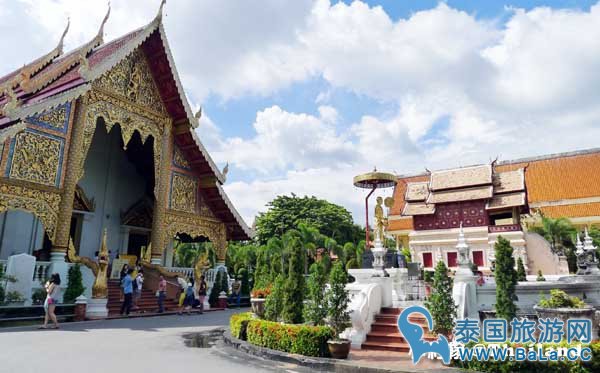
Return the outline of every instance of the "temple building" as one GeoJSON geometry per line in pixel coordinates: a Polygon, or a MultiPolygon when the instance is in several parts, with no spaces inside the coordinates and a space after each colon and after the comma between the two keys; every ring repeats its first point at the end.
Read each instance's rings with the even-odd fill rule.
{"type": "Polygon", "coordinates": [[[483,271],[489,271],[495,260],[493,246],[499,234],[510,240],[517,257],[521,257],[530,274],[535,274],[539,269],[545,274],[562,274],[568,270],[563,259],[552,253],[547,242],[538,235],[527,232],[527,228],[540,223],[542,216],[553,218],[566,217],[577,227],[600,225],[600,149],[548,155],[424,173],[413,175],[400,176],[394,193],[395,203],[390,212],[390,221],[386,233],[395,237],[398,247],[409,247],[414,261],[420,262],[425,268],[431,268],[441,259],[451,268],[457,267],[456,237],[462,224],[471,251],[472,261],[483,271]]]}
{"type": "Polygon", "coordinates": [[[59,272],[71,242],[79,255],[93,258],[99,247],[103,230],[107,229],[107,244],[113,258],[118,254],[140,256],[142,248],[151,245],[151,263],[171,267],[173,254],[172,243],[175,237],[210,240],[216,249],[217,262],[224,263],[228,240],[248,240],[252,233],[235,209],[223,189],[226,174],[217,168],[195,131],[200,113],[193,114],[181,84],[163,27],[161,10],[149,24],[107,43],[103,39],[103,30],[108,14],[94,38],[69,53],[63,53],[63,42],[68,26],[55,49],[0,79],[0,260],[6,260],[8,256],[23,253],[34,255],[40,261],[49,261],[59,272]]]}

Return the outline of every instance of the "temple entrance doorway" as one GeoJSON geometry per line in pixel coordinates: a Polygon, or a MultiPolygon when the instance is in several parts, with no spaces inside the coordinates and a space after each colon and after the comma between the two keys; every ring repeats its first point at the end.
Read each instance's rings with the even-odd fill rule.
{"type": "Polygon", "coordinates": [[[107,244],[113,260],[117,255],[134,255],[139,258],[141,246],[147,246],[152,222],[152,208],[154,204],[155,171],[154,158],[154,138],[150,135],[144,142],[138,130],[134,131],[127,144],[124,144],[120,124],[115,124],[108,133],[103,119],[99,117],[84,165],[84,175],[78,184],[85,195],[93,203],[94,211],[87,213],[81,224],[81,231],[79,243],[79,252],[81,256],[93,257],[98,248],[103,230],[108,229],[107,244]]]}

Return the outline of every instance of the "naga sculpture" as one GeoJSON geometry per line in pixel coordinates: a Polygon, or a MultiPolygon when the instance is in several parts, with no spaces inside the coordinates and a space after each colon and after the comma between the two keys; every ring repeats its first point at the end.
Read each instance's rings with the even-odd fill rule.
{"type": "Polygon", "coordinates": [[[99,299],[104,299],[108,297],[108,273],[109,256],[106,242],[107,238],[107,230],[104,228],[101,246],[98,255],[97,262],[87,257],[81,257],[76,254],[75,248],[71,240],[69,240],[69,246],[67,256],[70,262],[75,263],[80,263],[89,268],[93,272],[95,279],[92,289],[92,298],[99,299]]]}
{"type": "Polygon", "coordinates": [[[200,255],[194,267],[194,279],[196,284],[200,284],[200,278],[206,269],[210,267],[210,262],[208,258],[208,251],[201,255],[200,255]]]}

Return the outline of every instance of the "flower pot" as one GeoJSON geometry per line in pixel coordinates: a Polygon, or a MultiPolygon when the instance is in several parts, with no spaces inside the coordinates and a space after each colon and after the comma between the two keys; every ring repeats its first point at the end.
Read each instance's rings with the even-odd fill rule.
{"type": "Polygon", "coordinates": [[[351,341],[344,339],[339,340],[328,340],[327,342],[329,351],[332,357],[336,359],[346,359],[350,351],[351,345],[351,341]]]}
{"type": "Polygon", "coordinates": [[[556,318],[564,322],[563,329],[566,336],[567,330],[567,321],[570,319],[587,319],[592,321],[593,329],[593,334],[592,338],[595,340],[598,332],[596,324],[594,320],[595,311],[593,307],[588,305],[582,308],[546,308],[535,305],[533,307],[537,314],[538,318],[547,318],[552,319],[556,318]]]}
{"type": "Polygon", "coordinates": [[[266,298],[251,298],[250,303],[251,301],[251,307],[252,311],[257,317],[262,318],[263,318],[265,307],[266,298]]]}

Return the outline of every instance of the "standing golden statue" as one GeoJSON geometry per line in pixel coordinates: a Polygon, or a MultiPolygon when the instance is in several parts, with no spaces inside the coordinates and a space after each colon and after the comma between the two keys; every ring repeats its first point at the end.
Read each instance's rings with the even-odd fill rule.
{"type": "Polygon", "coordinates": [[[384,199],[380,196],[376,199],[377,203],[374,210],[375,222],[376,227],[375,230],[375,238],[378,239],[383,240],[385,231],[388,225],[388,220],[387,216],[385,216],[382,204],[386,206],[388,210],[393,206],[394,200],[391,196],[384,199]]]}
{"type": "Polygon", "coordinates": [[[95,277],[95,280],[92,289],[92,298],[99,299],[104,299],[108,297],[108,273],[109,256],[106,242],[107,238],[107,229],[105,228],[103,232],[102,240],[97,261],[95,261],[87,257],[81,257],[77,255],[72,241],[69,239],[69,246],[67,256],[70,262],[75,263],[80,263],[91,269],[95,277]]]}
{"type": "Polygon", "coordinates": [[[206,250],[206,252],[198,257],[198,259],[194,267],[194,280],[198,287],[200,283],[200,277],[202,276],[206,269],[210,267],[210,261],[208,258],[208,250],[206,250]]]}

